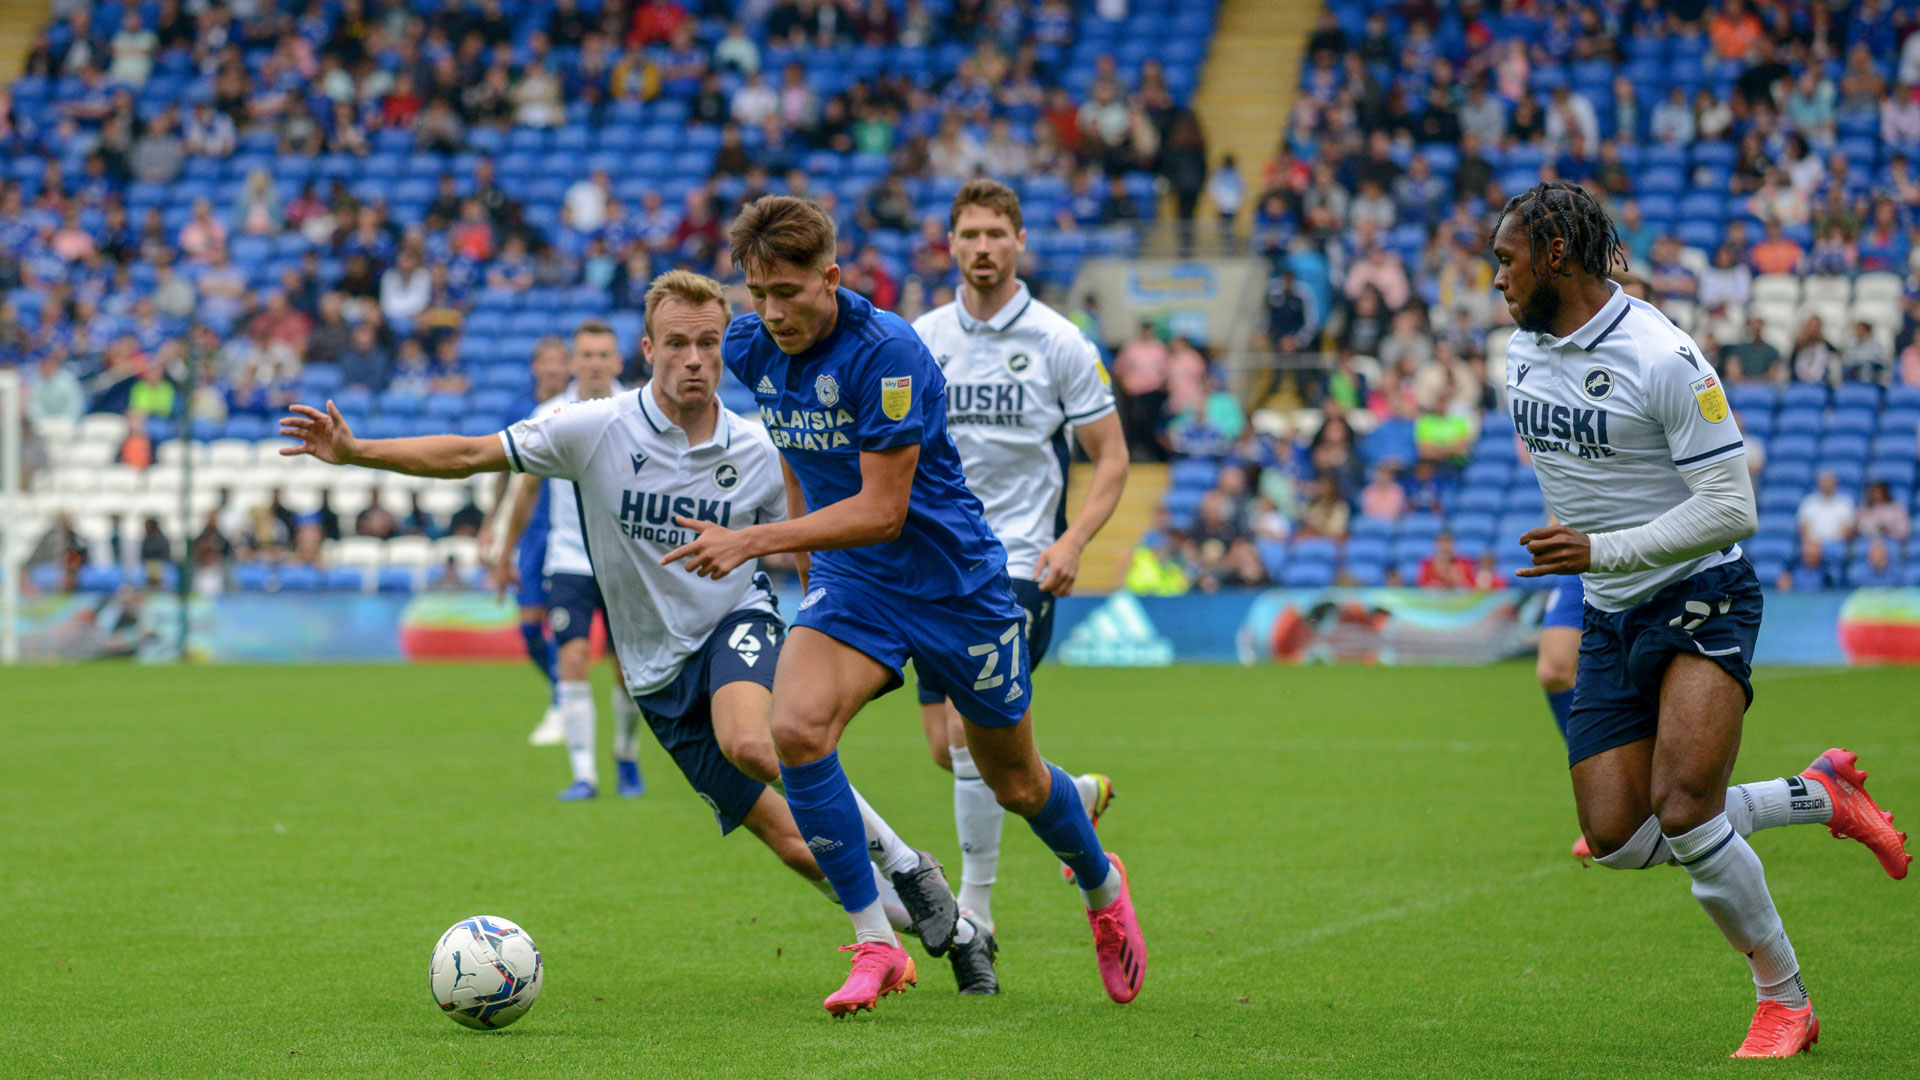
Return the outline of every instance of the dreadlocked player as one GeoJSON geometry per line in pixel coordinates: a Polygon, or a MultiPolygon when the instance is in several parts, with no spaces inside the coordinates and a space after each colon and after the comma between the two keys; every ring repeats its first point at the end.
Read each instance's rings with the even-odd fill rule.
{"type": "Polygon", "coordinates": [[[1509,201],[1494,231],[1495,279],[1518,328],[1508,348],[1506,382],[1514,424],[1530,449],[1544,498],[1557,523],[1522,535],[1534,563],[1520,575],[1582,574],[1585,606],[1577,676],[1566,731],[1572,783],[1583,833],[1603,867],[1638,870],[1677,861],[1692,879],[1692,892],[1732,945],[1749,959],[1760,1001],[1737,1057],[1792,1057],[1817,1041],[1818,1023],[1758,858],[1742,834],[1759,825],[1820,821],[1867,844],[1895,878],[1907,872],[1904,838],[1866,794],[1853,753],[1829,749],[1798,777],[1742,787],[1737,809],[1726,790],[1751,697],[1750,666],[1761,618],[1761,588],[1738,543],[1755,531],[1756,516],[1742,440],[1717,377],[1693,341],[1647,302],[1631,298],[1608,277],[1621,252],[1617,234],[1600,204],[1578,185],[1550,181],[1509,201]]]}

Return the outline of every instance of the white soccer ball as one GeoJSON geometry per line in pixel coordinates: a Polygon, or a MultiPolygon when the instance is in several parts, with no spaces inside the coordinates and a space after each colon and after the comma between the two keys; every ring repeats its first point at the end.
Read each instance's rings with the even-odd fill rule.
{"type": "Polygon", "coordinates": [[[511,921],[494,916],[475,916],[458,922],[443,935],[434,950],[429,969],[430,988],[436,1003],[447,1016],[465,1027],[487,1030],[505,1028],[529,1011],[540,993],[544,967],[538,947],[523,929],[511,921]]]}

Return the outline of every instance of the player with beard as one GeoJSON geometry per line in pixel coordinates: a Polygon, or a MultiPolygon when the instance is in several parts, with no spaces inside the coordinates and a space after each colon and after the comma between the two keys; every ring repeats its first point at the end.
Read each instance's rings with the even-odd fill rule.
{"type": "Polygon", "coordinates": [[[1801,1053],[1817,1039],[1819,1025],[1757,856],[1733,820],[1740,812],[1773,823],[1821,822],[1868,845],[1896,878],[1906,874],[1904,838],[1866,794],[1854,754],[1832,748],[1797,778],[1744,787],[1760,800],[1737,811],[1727,803],[1727,784],[1739,745],[1763,600],[1758,582],[1738,543],[1755,531],[1756,512],[1741,439],[1719,380],[1693,341],[1650,304],[1630,297],[1608,277],[1622,253],[1616,231],[1599,203],[1579,185],[1546,181],[1508,202],[1494,230],[1495,281],[1518,328],[1508,347],[1506,381],[1510,409],[1556,523],[1521,536],[1534,562],[1519,575],[1582,574],[1584,613],[1579,665],[1566,733],[1572,784],[1583,833],[1603,867],[1638,870],[1676,861],[1691,877],[1693,894],[1752,970],[1759,1004],[1736,1057],[1784,1057],[1801,1053]]]}
{"type": "MultiPolygon", "coordinates": [[[[968,488],[982,501],[989,525],[1007,550],[1007,567],[1016,597],[1026,614],[1028,664],[1038,664],[1048,652],[1056,599],[1072,593],[1082,551],[1116,508],[1128,476],[1128,451],[1099,349],[1077,326],[1034,296],[1015,273],[1027,241],[1018,194],[994,179],[967,182],[955,196],[950,211],[949,247],[963,274],[957,299],[923,314],[913,325],[948,379],[948,429],[960,456],[968,488]],[[1070,524],[1065,506],[1071,432],[1095,464],[1088,497],[1070,524]]],[[[923,726],[934,761],[953,773],[955,817],[962,859],[961,911],[991,931],[994,925],[990,905],[1005,815],[966,746],[963,722],[936,676],[916,670],[923,726]]],[[[1072,779],[1090,819],[1097,825],[1113,794],[1107,776],[1088,772],[1072,779]]]]}

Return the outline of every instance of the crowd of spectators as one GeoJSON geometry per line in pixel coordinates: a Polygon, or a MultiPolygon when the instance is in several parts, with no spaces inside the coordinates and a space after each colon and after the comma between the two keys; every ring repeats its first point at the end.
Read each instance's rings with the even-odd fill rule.
{"type": "MultiPolygon", "coordinates": [[[[1445,513],[1504,371],[1489,368],[1489,339],[1510,332],[1511,318],[1493,286],[1490,232],[1506,200],[1538,179],[1576,180],[1601,197],[1618,225],[1628,273],[1714,357],[1729,383],[1920,386],[1920,15],[1905,4],[1676,3],[1648,0],[1515,6],[1465,0],[1457,5],[1332,3],[1309,41],[1301,91],[1252,194],[1252,246],[1271,261],[1265,341],[1281,364],[1248,382],[1247,407],[1277,406],[1262,430],[1194,405],[1208,376],[1173,342],[1146,330],[1118,351],[1114,372],[1135,448],[1153,456],[1208,456],[1225,465],[1191,526],[1148,538],[1196,584],[1270,578],[1235,545],[1237,538],[1342,537],[1352,519],[1397,520],[1414,509],[1445,513]],[[1890,321],[1833,321],[1801,309],[1787,325],[1761,319],[1754,288],[1763,275],[1852,275],[1896,274],[1906,291],[1890,321]],[[1706,141],[1725,147],[1728,167],[1695,169],[1685,180],[1722,185],[1724,225],[1685,233],[1674,218],[1648,219],[1637,161],[1678,150],[1683,163],[1706,141]],[[1649,57],[1689,55],[1699,78],[1676,74],[1649,57]]],[[[1878,484],[1886,530],[1861,536],[1869,561],[1893,580],[1906,534],[1905,493],[1878,484]]],[[[1831,564],[1855,534],[1822,525],[1781,585],[1839,584],[1839,567],[1821,568],[1817,539],[1831,564]]],[[[1829,524],[1852,499],[1828,478],[1800,516],[1829,524]]],[[[1461,581],[1438,551],[1417,584],[1461,581]]],[[[1750,437],[1752,469],[1764,464],[1764,440],[1750,437]]]]}

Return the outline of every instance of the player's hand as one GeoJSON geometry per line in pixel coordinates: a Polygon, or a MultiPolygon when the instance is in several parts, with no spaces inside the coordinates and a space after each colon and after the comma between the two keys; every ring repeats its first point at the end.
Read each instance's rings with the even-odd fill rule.
{"type": "Polygon", "coordinates": [[[352,462],[356,443],[348,425],[330,398],[325,413],[306,405],[295,404],[289,407],[290,415],[280,419],[280,436],[301,440],[300,445],[282,448],[279,452],[283,456],[310,455],[330,464],[343,465],[352,462]]]}
{"type": "Polygon", "coordinates": [[[1035,567],[1035,580],[1042,590],[1057,597],[1064,597],[1070,595],[1076,583],[1082,548],[1072,540],[1062,537],[1045,549],[1039,557],[1035,567]]]}
{"type": "Polygon", "coordinates": [[[518,572],[510,551],[494,561],[490,568],[490,577],[495,589],[497,602],[504,602],[509,589],[518,583],[518,572]]]}
{"type": "Polygon", "coordinates": [[[674,520],[680,527],[692,530],[699,534],[694,540],[671,551],[661,558],[661,565],[668,565],[685,559],[687,570],[701,576],[716,579],[724,577],[742,564],[758,555],[746,530],[732,530],[711,522],[676,515],[674,520]]]}
{"type": "Polygon", "coordinates": [[[1520,537],[1519,543],[1527,548],[1535,565],[1517,569],[1516,574],[1521,577],[1537,577],[1549,575],[1567,575],[1584,573],[1590,568],[1591,546],[1587,535],[1564,525],[1553,525],[1529,531],[1520,537]]]}

